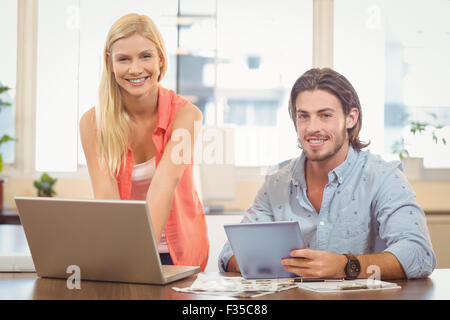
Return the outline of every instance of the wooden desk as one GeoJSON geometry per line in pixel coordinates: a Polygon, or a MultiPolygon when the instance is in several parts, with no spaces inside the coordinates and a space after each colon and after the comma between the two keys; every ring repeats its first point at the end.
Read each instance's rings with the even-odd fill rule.
{"type": "MultiPolygon", "coordinates": [[[[0,273],[0,299],[26,300],[31,299],[130,299],[175,300],[197,300],[236,299],[231,297],[200,295],[175,292],[172,287],[186,287],[191,285],[196,275],[164,286],[122,283],[87,281],[81,281],[81,289],[68,290],[65,279],[54,279],[40,278],[34,273],[0,273]]],[[[263,296],[257,299],[268,300],[318,300],[322,299],[351,300],[367,299],[372,300],[428,300],[439,299],[450,300],[450,269],[436,269],[429,278],[414,280],[393,281],[402,286],[401,290],[378,291],[372,292],[351,292],[327,294],[319,294],[299,289],[293,289],[263,296]]],[[[22,226],[8,226],[0,226],[0,251],[22,250],[27,245],[22,226]]],[[[224,276],[235,276],[237,273],[223,273],[224,276]]]]}
{"type": "MultiPolygon", "coordinates": [[[[113,299],[134,299],[139,300],[143,299],[160,300],[197,300],[236,299],[231,297],[189,294],[176,292],[171,286],[188,287],[195,279],[196,275],[164,286],[136,284],[87,281],[81,281],[81,289],[68,290],[65,279],[53,279],[39,278],[33,273],[0,273],[0,299],[26,300],[31,299],[100,299],[104,300],[113,299]]],[[[263,296],[258,298],[264,300],[394,300],[450,300],[450,269],[436,269],[429,278],[416,280],[395,281],[403,288],[398,290],[367,292],[353,292],[326,294],[313,293],[300,289],[292,289],[273,294],[263,296]]],[[[238,275],[234,273],[224,273],[223,275],[231,276],[238,275]]]]}

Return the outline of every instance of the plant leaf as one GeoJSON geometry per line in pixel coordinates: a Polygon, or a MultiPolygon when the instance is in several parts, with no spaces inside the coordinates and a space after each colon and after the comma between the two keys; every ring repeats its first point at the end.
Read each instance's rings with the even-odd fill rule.
{"type": "Polygon", "coordinates": [[[15,139],[10,136],[6,134],[4,135],[0,138],[0,146],[3,143],[10,141],[14,141],[15,139]]]}
{"type": "Polygon", "coordinates": [[[391,149],[393,153],[398,155],[400,159],[401,160],[406,157],[409,157],[409,153],[407,149],[406,150],[405,142],[404,138],[399,139],[401,140],[397,140],[392,144],[391,149]]]}
{"type": "Polygon", "coordinates": [[[4,93],[5,92],[6,92],[11,89],[12,88],[10,88],[6,86],[0,86],[0,94],[4,93]]]}
{"type": "Polygon", "coordinates": [[[414,134],[415,136],[416,132],[421,133],[423,132],[428,124],[424,122],[414,121],[412,121],[411,124],[410,132],[414,134]]]}
{"type": "Polygon", "coordinates": [[[57,179],[53,179],[49,174],[44,172],[41,176],[39,182],[38,180],[34,181],[34,185],[38,191],[39,195],[44,196],[52,196],[56,194],[56,193],[53,189],[53,185],[56,183],[57,179]]]}
{"type": "Polygon", "coordinates": [[[11,106],[11,103],[3,101],[4,100],[0,99],[0,107],[7,106],[11,106]]]}

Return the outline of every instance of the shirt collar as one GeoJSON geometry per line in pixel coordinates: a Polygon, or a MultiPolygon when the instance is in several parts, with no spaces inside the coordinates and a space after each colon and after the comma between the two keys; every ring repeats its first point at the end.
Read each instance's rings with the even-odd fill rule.
{"type": "MultiPolygon", "coordinates": [[[[345,161],[328,173],[329,181],[330,182],[336,178],[339,184],[342,184],[346,177],[351,171],[352,164],[354,164],[357,157],[357,153],[350,144],[345,161]]],[[[306,188],[305,169],[305,165],[306,157],[305,152],[302,152],[301,156],[295,160],[292,166],[291,171],[291,180],[293,184],[297,186],[299,185],[306,188]]]]}
{"type": "MultiPolygon", "coordinates": [[[[158,97],[157,106],[158,110],[156,127],[153,133],[159,134],[158,131],[166,132],[169,125],[170,119],[170,113],[171,109],[170,108],[171,98],[169,90],[168,90],[161,86],[158,86],[158,97]]],[[[131,144],[128,144],[128,152],[132,152],[131,144]]]]}
{"type": "Polygon", "coordinates": [[[295,160],[291,169],[291,179],[292,183],[296,186],[301,186],[305,188],[306,188],[305,171],[304,172],[305,161],[306,159],[305,152],[301,152],[303,153],[295,160]]]}
{"type": "Polygon", "coordinates": [[[156,128],[158,129],[159,128],[165,131],[166,131],[169,125],[170,115],[170,104],[171,98],[169,90],[168,90],[161,86],[158,86],[158,106],[157,104],[158,112],[156,128]]]}
{"type": "Polygon", "coordinates": [[[348,153],[344,162],[334,169],[328,174],[329,180],[330,181],[332,181],[334,177],[336,178],[339,184],[342,184],[346,177],[351,171],[352,164],[354,164],[356,160],[357,156],[357,152],[353,149],[351,145],[349,145],[348,153]]]}

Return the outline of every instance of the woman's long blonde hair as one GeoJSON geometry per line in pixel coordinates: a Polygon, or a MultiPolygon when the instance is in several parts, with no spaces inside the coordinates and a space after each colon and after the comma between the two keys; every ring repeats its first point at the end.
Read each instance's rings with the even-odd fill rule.
{"type": "Polygon", "coordinates": [[[132,13],[124,16],[117,20],[111,27],[107,36],[103,54],[103,59],[104,65],[99,90],[99,103],[96,109],[97,135],[97,152],[99,156],[100,163],[103,165],[107,164],[111,177],[117,177],[121,168],[121,164],[125,164],[128,148],[130,132],[130,118],[123,103],[120,88],[115,79],[112,69],[112,65],[110,59],[112,46],[117,40],[128,37],[137,33],[147,38],[153,42],[157,48],[162,62],[158,82],[162,79],[167,69],[167,57],[164,44],[161,35],[153,21],[148,16],[132,13]]]}

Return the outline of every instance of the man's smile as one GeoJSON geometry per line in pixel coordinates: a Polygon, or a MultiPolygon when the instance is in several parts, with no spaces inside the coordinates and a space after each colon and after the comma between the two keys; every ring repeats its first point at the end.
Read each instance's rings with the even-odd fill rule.
{"type": "Polygon", "coordinates": [[[310,146],[314,147],[318,147],[322,145],[327,141],[330,139],[323,137],[310,137],[305,139],[308,143],[310,146]]]}

